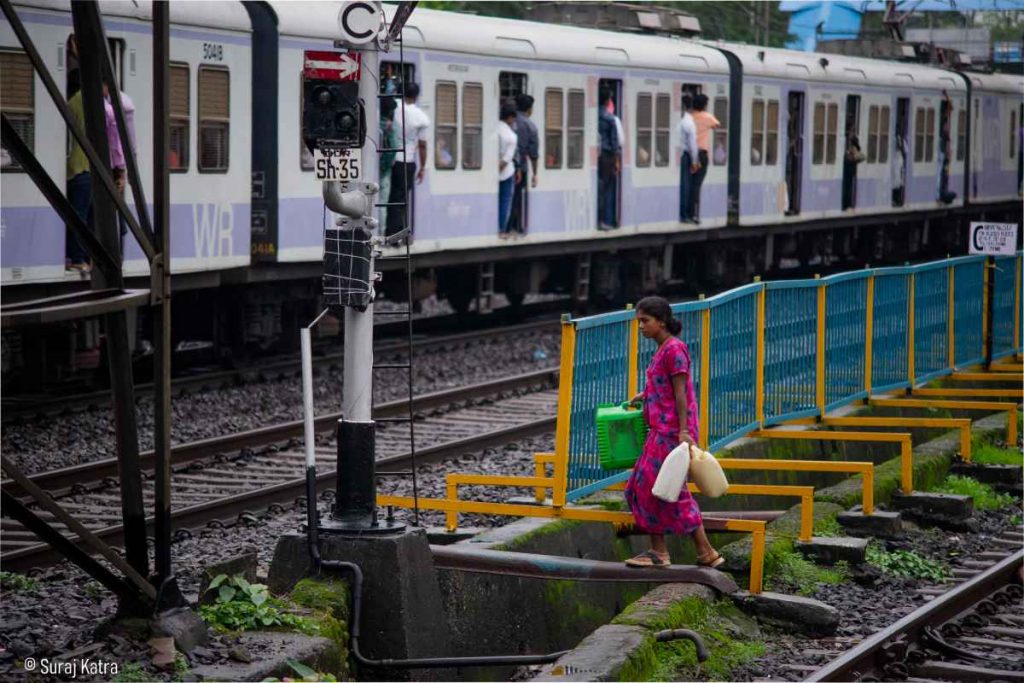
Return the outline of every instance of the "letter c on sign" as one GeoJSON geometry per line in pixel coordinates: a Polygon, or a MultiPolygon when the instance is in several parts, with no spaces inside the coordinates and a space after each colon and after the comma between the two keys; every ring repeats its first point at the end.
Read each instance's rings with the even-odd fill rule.
{"type": "Polygon", "coordinates": [[[974,248],[979,252],[981,252],[983,247],[978,241],[978,237],[983,228],[982,224],[974,227],[972,237],[971,237],[973,244],[974,248]]]}
{"type": "Polygon", "coordinates": [[[346,41],[353,44],[363,44],[371,42],[375,37],[380,27],[380,9],[377,3],[356,1],[345,3],[340,11],[338,20],[340,28],[346,41]]]}

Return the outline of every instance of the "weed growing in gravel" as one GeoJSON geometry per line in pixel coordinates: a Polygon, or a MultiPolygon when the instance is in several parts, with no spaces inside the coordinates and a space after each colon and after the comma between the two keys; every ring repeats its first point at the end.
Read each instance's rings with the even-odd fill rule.
{"type": "Polygon", "coordinates": [[[219,575],[211,581],[208,591],[216,591],[216,603],[200,606],[200,614],[203,619],[216,628],[226,631],[237,631],[286,626],[306,631],[309,626],[305,618],[283,611],[279,602],[270,596],[266,585],[250,583],[241,574],[231,577],[219,575]]]}
{"type": "Polygon", "coordinates": [[[1017,514],[1010,518],[1009,524],[1014,527],[1020,526],[1024,520],[1021,514],[1017,514]]]}
{"type": "Polygon", "coordinates": [[[983,443],[972,446],[972,462],[979,464],[1015,465],[1020,467],[1024,462],[1024,456],[1019,449],[1001,448],[993,444],[983,443]]]}
{"type": "Polygon", "coordinates": [[[1014,504],[1012,495],[996,493],[993,488],[969,477],[951,475],[946,478],[945,482],[934,488],[935,492],[965,495],[970,496],[973,500],[974,508],[979,511],[999,509],[1014,504]]]}
{"type": "Polygon", "coordinates": [[[765,557],[765,584],[767,590],[782,592],[794,592],[799,595],[806,596],[813,594],[819,584],[839,584],[847,578],[848,568],[844,565],[838,565],[831,569],[820,567],[807,559],[793,549],[791,543],[780,543],[770,546],[765,557]]]}
{"type": "Polygon", "coordinates": [[[942,563],[931,560],[920,555],[913,551],[898,550],[894,551],[887,551],[874,542],[868,545],[866,553],[866,561],[886,574],[903,578],[914,578],[925,579],[936,582],[943,581],[948,575],[948,568],[942,563]]]}
{"type": "Polygon", "coordinates": [[[112,683],[146,683],[155,679],[153,676],[147,672],[141,664],[137,662],[131,662],[124,665],[116,676],[112,679],[112,683]]]}
{"type": "Polygon", "coordinates": [[[0,571],[0,585],[3,589],[18,592],[35,592],[38,587],[38,582],[36,579],[12,572],[0,571]]]}
{"type": "Polygon", "coordinates": [[[847,534],[835,517],[827,517],[817,521],[814,526],[813,535],[823,537],[841,537],[847,534]]]}

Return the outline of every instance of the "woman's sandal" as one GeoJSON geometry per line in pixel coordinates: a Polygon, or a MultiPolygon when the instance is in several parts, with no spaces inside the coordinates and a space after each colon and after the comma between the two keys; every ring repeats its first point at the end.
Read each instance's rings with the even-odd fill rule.
{"type": "Polygon", "coordinates": [[[717,551],[713,551],[713,556],[708,560],[698,558],[697,567],[716,568],[725,563],[725,559],[717,551]]]}
{"type": "Polygon", "coordinates": [[[648,550],[632,558],[625,561],[626,566],[641,568],[665,568],[669,567],[671,563],[667,554],[663,556],[652,550],[648,550]]]}

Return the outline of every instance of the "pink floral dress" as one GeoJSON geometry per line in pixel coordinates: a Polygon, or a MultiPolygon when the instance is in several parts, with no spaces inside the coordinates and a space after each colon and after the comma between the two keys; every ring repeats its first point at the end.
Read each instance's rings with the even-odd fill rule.
{"type": "Polygon", "coordinates": [[[650,429],[643,450],[626,485],[625,497],[639,529],[645,533],[687,535],[691,534],[702,525],[701,513],[696,502],[685,485],[677,503],[668,503],[653,496],[651,491],[665,458],[679,443],[679,423],[671,377],[682,373],[686,375],[685,387],[688,411],[686,418],[688,432],[695,441],[699,440],[698,408],[692,377],[690,355],[684,342],[672,336],[658,348],[647,369],[644,397],[644,417],[650,429]]]}

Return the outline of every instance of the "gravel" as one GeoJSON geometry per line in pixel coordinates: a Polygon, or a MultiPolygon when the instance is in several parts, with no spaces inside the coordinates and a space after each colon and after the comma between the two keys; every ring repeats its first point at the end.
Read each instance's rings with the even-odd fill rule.
{"type": "MultiPolygon", "coordinates": [[[[301,381],[297,376],[285,379],[248,383],[244,385],[177,397],[173,401],[172,442],[181,443],[244,431],[276,423],[300,419],[302,415],[301,381]]],[[[414,360],[414,392],[419,393],[437,391],[553,367],[557,363],[560,343],[559,332],[555,330],[513,334],[501,339],[492,338],[435,351],[414,360]]],[[[115,456],[113,413],[108,407],[83,413],[7,426],[0,437],[0,449],[5,457],[31,474],[115,456]]],[[[321,369],[316,375],[314,397],[317,413],[340,410],[342,368],[321,369]]],[[[402,370],[382,370],[375,373],[374,398],[378,403],[407,397],[407,378],[402,370]]],[[[152,449],[153,412],[150,397],[139,399],[137,410],[141,450],[152,449]]],[[[403,355],[389,354],[379,357],[378,362],[402,362],[403,355]]]]}

